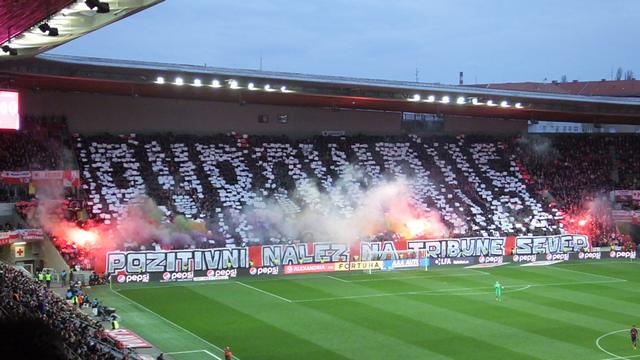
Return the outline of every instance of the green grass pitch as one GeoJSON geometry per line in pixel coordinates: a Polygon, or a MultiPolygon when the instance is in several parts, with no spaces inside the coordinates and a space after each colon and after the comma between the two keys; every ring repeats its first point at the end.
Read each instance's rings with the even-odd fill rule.
{"type": "Polygon", "coordinates": [[[220,348],[229,345],[238,359],[302,359],[306,360],[355,359],[570,359],[592,360],[640,358],[640,350],[633,351],[627,331],[633,323],[640,325],[640,267],[638,262],[566,262],[550,266],[523,267],[511,264],[487,269],[470,269],[458,267],[432,268],[428,271],[402,271],[367,274],[362,272],[319,274],[262,278],[243,278],[221,282],[141,285],[116,288],[96,287],[89,293],[117,309],[123,327],[130,328],[177,360],[223,359],[220,348]],[[505,286],[502,302],[495,301],[493,286],[497,279],[505,286]]]}

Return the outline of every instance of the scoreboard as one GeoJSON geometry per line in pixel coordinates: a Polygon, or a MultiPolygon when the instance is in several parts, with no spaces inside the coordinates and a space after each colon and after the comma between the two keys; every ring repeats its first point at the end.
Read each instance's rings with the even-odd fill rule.
{"type": "Polygon", "coordinates": [[[19,99],[19,93],[14,91],[0,91],[0,129],[8,129],[17,130],[20,128],[19,99]]]}

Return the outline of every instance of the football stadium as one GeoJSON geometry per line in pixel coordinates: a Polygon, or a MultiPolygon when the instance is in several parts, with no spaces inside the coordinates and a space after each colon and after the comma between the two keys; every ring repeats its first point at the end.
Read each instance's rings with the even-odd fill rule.
{"type": "MultiPolygon", "coordinates": [[[[195,14],[196,0],[2,0],[0,6],[0,359],[140,360],[395,359],[639,359],[636,324],[640,324],[640,266],[637,259],[640,234],[640,83],[631,70],[607,68],[602,78],[468,83],[460,70],[451,85],[425,79],[386,80],[360,75],[318,75],[305,71],[264,70],[242,66],[193,65],[168,60],[140,44],[126,49],[127,35],[102,44],[89,37],[126,23],[128,33],[183,31],[185,42],[170,45],[176,53],[197,45],[188,42],[190,28],[151,27],[145,14],[157,15],[177,4],[195,14]],[[115,56],[80,56],[57,51],[84,39],[95,49],[123,47],[115,56]]],[[[209,23],[194,28],[209,32],[209,23]]],[[[294,37],[295,29],[279,24],[294,37]]],[[[289,1],[288,7],[308,6],[289,1]]]]}

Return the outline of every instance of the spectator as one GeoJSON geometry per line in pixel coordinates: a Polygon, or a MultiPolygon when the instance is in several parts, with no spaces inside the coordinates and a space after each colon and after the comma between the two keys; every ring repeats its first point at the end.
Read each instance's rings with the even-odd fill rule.
{"type": "Polygon", "coordinates": [[[0,339],[2,339],[0,346],[0,352],[5,355],[12,354],[22,360],[38,360],[42,359],[53,360],[67,360],[68,358],[64,348],[63,340],[58,332],[52,328],[50,324],[38,317],[33,318],[9,319],[0,320],[0,339]]]}
{"type": "Polygon", "coordinates": [[[65,269],[63,269],[60,274],[61,285],[66,287],[67,273],[65,269]]]}
{"type": "Polygon", "coordinates": [[[51,287],[52,275],[50,270],[47,270],[45,274],[44,275],[45,280],[47,288],[49,289],[51,287]]]}
{"type": "MultiPolygon", "coordinates": [[[[46,288],[45,284],[34,282],[24,271],[0,263],[0,306],[13,324],[17,324],[17,330],[11,325],[0,325],[2,346],[22,346],[19,352],[7,352],[14,354],[21,354],[20,359],[59,359],[76,358],[96,360],[113,360],[122,358],[125,354],[115,348],[115,343],[104,337],[102,326],[77,309],[68,305],[65,301],[46,288]],[[44,356],[32,355],[31,351],[46,351],[50,348],[51,353],[44,356]],[[67,345],[63,352],[66,356],[58,357],[60,343],[67,345]],[[39,342],[31,348],[26,344],[35,339],[39,342]],[[19,333],[25,323],[27,328],[30,333],[19,333]],[[52,334],[56,335],[46,335],[48,339],[40,340],[40,334],[52,334]],[[15,342],[6,340],[12,338],[16,336],[15,342]],[[21,351],[25,351],[23,357],[21,351]],[[61,341],[56,337],[60,336],[61,341]]],[[[69,292],[80,291],[73,288],[69,292]]]]}

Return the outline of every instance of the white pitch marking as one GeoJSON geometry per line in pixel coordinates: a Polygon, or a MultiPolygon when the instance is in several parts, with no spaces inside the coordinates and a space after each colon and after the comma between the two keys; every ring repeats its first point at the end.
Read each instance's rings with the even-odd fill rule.
{"type": "Polygon", "coordinates": [[[192,353],[203,352],[206,350],[189,350],[191,351],[186,351],[170,352],[164,353],[168,355],[179,354],[185,354],[192,353]]]}
{"type": "Polygon", "coordinates": [[[542,261],[536,261],[525,263],[520,264],[519,266],[524,267],[532,267],[549,266],[557,264],[562,262],[565,260],[558,260],[550,261],[544,260],[542,261]]]}
{"type": "Polygon", "coordinates": [[[532,287],[532,285],[525,285],[527,286],[523,286],[512,290],[507,291],[510,292],[514,292],[526,290],[532,287]]]}
{"type": "Polygon", "coordinates": [[[327,277],[335,280],[347,283],[353,282],[351,281],[350,281],[336,277],[329,275],[327,275],[327,277]]]}
{"type": "Polygon", "coordinates": [[[483,268],[487,269],[489,268],[493,268],[510,264],[510,262],[504,262],[500,263],[483,263],[474,265],[466,266],[463,268],[468,269],[483,268]]]}
{"type": "Polygon", "coordinates": [[[236,283],[246,287],[262,293],[279,299],[289,303],[292,303],[292,300],[288,299],[278,295],[252,286],[239,281],[236,281],[236,283]]]}
{"type": "MultiPolygon", "coordinates": [[[[337,297],[313,299],[293,300],[292,303],[305,302],[312,302],[333,300],[354,299],[376,297],[394,296],[403,295],[417,295],[424,294],[440,296],[438,295],[447,296],[445,295],[455,296],[480,295],[492,294],[491,290],[480,292],[465,292],[465,291],[486,289],[489,287],[478,287],[474,288],[465,288],[447,289],[439,290],[417,291],[394,293],[373,294],[367,295],[359,295],[343,297],[337,297]]],[[[519,286],[517,288],[512,290],[508,290],[509,293],[514,292],[523,291],[529,289],[533,285],[514,285],[507,288],[519,286]]]]}
{"type": "Polygon", "coordinates": [[[352,283],[359,282],[368,282],[379,281],[394,280],[411,279],[422,278],[426,280],[433,280],[439,278],[458,277],[481,276],[486,275],[490,275],[489,273],[479,272],[482,274],[472,274],[470,273],[466,274],[462,273],[458,274],[434,275],[431,273],[427,272],[427,274],[416,276],[387,277],[381,277],[374,279],[369,279],[351,280],[347,281],[352,283]]]}
{"type": "Polygon", "coordinates": [[[232,281],[203,281],[201,282],[193,282],[171,283],[164,283],[168,285],[137,286],[133,287],[127,287],[114,290],[114,291],[118,292],[122,290],[137,290],[141,289],[145,290],[150,289],[164,288],[181,287],[193,287],[209,285],[229,285],[235,283],[232,281]]]}
{"type": "MultiPolygon", "coordinates": [[[[457,288],[437,290],[431,290],[391,293],[360,295],[311,299],[293,300],[292,303],[343,300],[382,297],[406,295],[418,295],[422,294],[431,295],[445,295],[460,296],[486,294],[492,293],[490,291],[479,293],[467,293],[463,291],[483,290],[488,288],[486,287],[477,287],[473,288],[457,288]],[[462,293],[454,293],[456,292],[464,292],[462,293]]],[[[576,285],[587,285],[603,283],[615,283],[624,282],[627,280],[612,280],[606,281],[569,282],[540,284],[517,284],[505,286],[507,288],[516,288],[515,290],[511,290],[510,292],[521,291],[534,287],[561,286],[576,285]]]]}
{"type": "Polygon", "coordinates": [[[602,278],[617,280],[622,281],[628,281],[625,279],[623,279],[609,276],[605,275],[596,274],[585,272],[562,268],[564,267],[552,267],[553,269],[576,273],[585,275],[589,275],[602,278]]]}
{"type": "MultiPolygon", "coordinates": [[[[624,358],[621,359],[628,359],[640,357],[640,355],[630,355],[632,356],[627,356],[624,358]]],[[[616,357],[615,358],[611,358],[601,359],[604,360],[618,360],[622,358],[616,357]]]]}
{"type": "Polygon", "coordinates": [[[196,353],[203,352],[218,360],[222,360],[221,358],[206,350],[193,350],[191,351],[170,352],[164,354],[171,355],[176,355],[183,354],[196,353]]]}
{"type": "Polygon", "coordinates": [[[207,350],[204,350],[205,353],[217,359],[218,359],[220,358],[207,350]]]}
{"type": "Polygon", "coordinates": [[[472,271],[485,275],[491,275],[490,273],[483,271],[478,270],[474,268],[468,268],[468,270],[472,271]]]}
{"type": "Polygon", "coordinates": [[[612,359],[628,359],[628,357],[619,356],[619,355],[613,353],[606,350],[600,345],[600,341],[605,337],[618,333],[628,331],[627,329],[621,329],[623,330],[618,330],[607,333],[602,335],[596,339],[596,345],[600,350],[609,355],[613,357],[612,359]]]}
{"type": "MultiPolygon", "coordinates": [[[[112,290],[116,294],[129,301],[139,306],[143,309],[153,314],[159,318],[179,329],[193,336],[203,342],[217,349],[222,352],[223,350],[219,347],[206,340],[198,335],[183,327],[160,315],[135,301],[120,293],[112,290]]],[[[217,359],[222,360],[222,359],[212,354],[210,354],[217,358],[217,359]]],[[[232,357],[238,360],[240,359],[235,356],[232,357]]]]}

